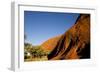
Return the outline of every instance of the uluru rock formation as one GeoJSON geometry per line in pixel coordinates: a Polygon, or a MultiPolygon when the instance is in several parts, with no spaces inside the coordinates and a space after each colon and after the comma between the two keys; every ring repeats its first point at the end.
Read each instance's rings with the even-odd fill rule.
{"type": "MultiPolygon", "coordinates": [[[[60,40],[56,40],[56,44],[53,45],[53,44],[54,43],[50,44],[54,46],[49,48],[49,49],[53,49],[49,55],[48,54],[48,59],[51,60],[56,60],[71,59],[85,59],[90,58],[90,14],[80,14],[80,15],[77,19],[74,25],[68,30],[63,34],[62,35],[59,39],[60,40]]],[[[52,42],[54,42],[53,40],[52,42]]]]}
{"type": "Polygon", "coordinates": [[[56,46],[58,42],[61,37],[61,35],[54,37],[49,39],[43,43],[41,45],[42,49],[46,51],[51,52],[56,46]]]}

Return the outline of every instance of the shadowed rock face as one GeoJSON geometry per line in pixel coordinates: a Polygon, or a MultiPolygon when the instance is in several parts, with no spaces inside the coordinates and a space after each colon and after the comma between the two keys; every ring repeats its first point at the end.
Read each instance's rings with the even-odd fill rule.
{"type": "Polygon", "coordinates": [[[83,59],[90,58],[90,15],[88,14],[81,14],[76,21],[76,23],[67,31],[62,35],[57,43],[53,49],[53,50],[48,56],[49,61],[50,59],[52,60],[56,60],[69,59],[83,59]]]}

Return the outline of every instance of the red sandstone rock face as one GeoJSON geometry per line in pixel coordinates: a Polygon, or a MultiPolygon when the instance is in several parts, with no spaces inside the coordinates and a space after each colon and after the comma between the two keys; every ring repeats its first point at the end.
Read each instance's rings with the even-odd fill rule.
{"type": "Polygon", "coordinates": [[[85,58],[83,59],[88,58],[90,58],[90,15],[88,14],[81,14],[74,25],[60,37],[59,40],[56,41],[56,44],[53,45],[55,46],[50,49],[53,49],[51,53],[48,55],[48,59],[54,60],[67,59],[78,59],[85,58]]]}
{"type": "Polygon", "coordinates": [[[61,35],[59,36],[57,36],[49,39],[43,43],[41,45],[42,49],[46,51],[50,52],[54,49],[57,44],[57,43],[61,37],[61,35]]]}

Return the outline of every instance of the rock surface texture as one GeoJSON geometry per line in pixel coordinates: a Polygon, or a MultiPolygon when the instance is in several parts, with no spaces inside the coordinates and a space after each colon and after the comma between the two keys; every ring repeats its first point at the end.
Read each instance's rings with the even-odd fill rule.
{"type": "Polygon", "coordinates": [[[51,42],[50,40],[49,40],[51,44],[51,45],[47,46],[51,48],[48,49],[52,49],[51,53],[48,55],[48,59],[51,60],[56,60],[71,59],[85,59],[90,58],[90,15],[88,14],[80,14],[80,15],[77,19],[75,23],[72,27],[59,37],[56,37],[58,38],[54,41],[55,38],[53,38],[52,43],[51,42]],[[54,46],[52,47],[49,46],[51,46],[53,46],[52,45],[54,46]],[[52,44],[54,43],[56,44],[52,44]]]}

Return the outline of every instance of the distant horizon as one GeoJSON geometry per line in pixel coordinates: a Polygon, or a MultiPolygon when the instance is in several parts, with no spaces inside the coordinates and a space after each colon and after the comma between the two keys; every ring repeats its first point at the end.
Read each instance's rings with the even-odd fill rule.
{"type": "Polygon", "coordinates": [[[40,45],[47,40],[53,37],[55,37],[62,34],[74,25],[77,19],[80,14],[78,13],[62,13],[58,12],[60,13],[56,12],[47,12],[31,11],[24,11],[24,33],[26,36],[25,42],[29,43],[33,45],[40,45]]]}

